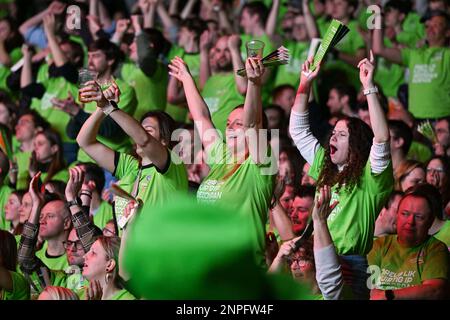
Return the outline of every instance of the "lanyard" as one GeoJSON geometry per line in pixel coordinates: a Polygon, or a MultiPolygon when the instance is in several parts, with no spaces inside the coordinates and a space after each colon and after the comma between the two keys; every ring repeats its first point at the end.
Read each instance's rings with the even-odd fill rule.
{"type": "Polygon", "coordinates": [[[137,179],[134,184],[133,187],[131,194],[132,197],[136,199],[137,196],[139,191],[139,185],[141,177],[142,171],[142,167],[140,167],[139,170],[137,177],[137,179]]]}

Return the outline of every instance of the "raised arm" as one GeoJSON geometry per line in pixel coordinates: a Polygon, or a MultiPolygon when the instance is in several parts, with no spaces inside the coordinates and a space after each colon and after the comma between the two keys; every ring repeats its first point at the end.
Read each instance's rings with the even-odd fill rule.
{"type": "Polygon", "coordinates": [[[303,13],[305,20],[306,28],[308,35],[310,39],[317,38],[320,36],[319,32],[315,19],[312,14],[310,10],[309,3],[309,1],[303,1],[302,3],[303,13]]]}
{"type": "Polygon", "coordinates": [[[68,59],[62,51],[57,40],[55,32],[55,16],[52,14],[47,14],[43,20],[44,24],[44,28],[47,38],[49,47],[56,67],[60,67],[67,63],[68,59]]]}
{"type": "MultiPolygon", "coordinates": [[[[83,212],[81,205],[72,205],[68,208],[71,214],[71,219],[74,226],[77,234],[82,244],[84,252],[87,253],[94,242],[95,242],[97,234],[96,228],[94,224],[89,217],[89,210],[87,213],[83,212]]],[[[75,166],[69,170],[70,176],[65,189],[65,197],[68,202],[74,201],[78,196],[82,185],[84,180],[84,172],[80,166],[75,166]]]]}
{"type": "Polygon", "coordinates": [[[309,96],[312,86],[313,81],[317,76],[320,69],[320,65],[314,72],[310,72],[310,66],[313,61],[313,57],[312,57],[302,65],[300,84],[295,99],[290,118],[289,131],[292,138],[297,148],[305,160],[312,166],[315,155],[320,145],[317,139],[312,134],[310,129],[308,107],[309,96]]]}
{"type": "Polygon", "coordinates": [[[215,41],[215,34],[208,30],[205,30],[200,37],[200,66],[199,85],[200,89],[203,88],[206,82],[211,75],[211,69],[209,59],[209,54],[212,47],[215,41]]]}
{"type": "Polygon", "coordinates": [[[384,38],[382,29],[374,29],[373,31],[372,42],[372,48],[375,55],[377,55],[381,56],[386,59],[398,64],[402,64],[403,63],[402,59],[401,52],[399,49],[395,48],[388,48],[384,46],[384,38]]]}
{"type": "Polygon", "coordinates": [[[266,34],[271,38],[275,35],[277,24],[277,20],[280,4],[280,0],[275,0],[272,2],[272,6],[269,13],[266,24],[265,29],[266,34]]]}
{"type": "Polygon", "coordinates": [[[329,186],[325,186],[320,189],[320,197],[315,201],[312,214],[314,229],[314,256],[316,268],[316,280],[325,300],[335,300],[340,298],[341,296],[343,284],[343,278],[340,265],[336,251],[328,228],[327,221],[328,216],[337,204],[335,201],[330,207],[331,194],[331,190],[329,186]]]}
{"type": "MultiPolygon", "coordinates": [[[[133,118],[133,117],[117,108],[114,112],[110,113],[110,116],[138,146],[142,148],[144,155],[149,158],[158,169],[162,170],[167,166],[168,157],[167,148],[164,146],[143,128],[140,123],[133,118]]],[[[97,100],[97,106],[103,110],[110,105],[110,101],[118,101],[118,97],[120,96],[120,91],[117,85],[114,82],[111,87],[106,90],[99,100],[97,100]]],[[[97,85],[97,90],[101,93],[101,88],[97,85]]]]}
{"type": "Polygon", "coordinates": [[[241,40],[239,35],[234,34],[228,37],[228,47],[230,51],[232,60],[233,70],[234,75],[237,88],[240,94],[246,94],[247,88],[247,81],[245,77],[242,77],[237,74],[237,71],[245,67],[241,55],[240,50],[241,44],[241,40]]]}
{"type": "Polygon", "coordinates": [[[220,138],[212,122],[208,107],[199,92],[185,62],[180,57],[175,57],[169,65],[170,75],[178,79],[183,85],[189,110],[192,116],[194,123],[199,134],[203,145],[205,149],[220,138]]]}
{"type": "Polygon", "coordinates": [[[111,42],[117,44],[119,47],[125,34],[130,24],[130,20],[126,19],[121,19],[117,21],[116,26],[115,32],[111,38],[111,42]]]}
{"type": "Polygon", "coordinates": [[[160,18],[164,28],[166,34],[172,39],[169,40],[173,41],[176,41],[176,33],[178,29],[177,25],[173,20],[167,11],[166,7],[164,5],[160,0],[157,4],[157,8],[156,8],[159,18],[160,18]]]}
{"type": "Polygon", "coordinates": [[[188,0],[188,1],[182,11],[180,15],[181,19],[184,20],[188,18],[190,16],[195,5],[198,0],[188,0]]]}
{"type": "Polygon", "coordinates": [[[271,211],[274,225],[278,232],[282,241],[292,240],[295,236],[295,235],[292,228],[292,222],[285,211],[282,207],[278,201],[275,206],[271,211]]]}
{"type": "Polygon", "coordinates": [[[244,104],[244,123],[243,123],[250,150],[250,155],[255,163],[261,163],[261,161],[266,156],[267,150],[267,144],[260,143],[259,134],[259,130],[262,129],[262,102],[261,95],[262,79],[265,69],[260,59],[248,58],[246,62],[246,70],[248,82],[247,87],[248,88],[244,104]]]}
{"type": "Polygon", "coordinates": [[[19,32],[25,37],[26,34],[29,29],[41,23],[46,15],[50,13],[57,14],[61,14],[64,10],[66,5],[61,2],[57,1],[53,1],[48,7],[48,8],[42,11],[24,22],[19,28],[19,32]]]}
{"type": "MultiPolygon", "coordinates": [[[[376,92],[370,92],[372,93],[365,94],[367,99],[369,110],[371,126],[374,133],[374,141],[377,143],[383,143],[388,142],[390,138],[388,126],[386,118],[383,110],[381,106],[376,92]]],[[[360,70],[360,80],[365,91],[375,88],[373,80],[374,72],[374,59],[373,54],[374,53],[370,52],[370,62],[368,59],[364,59],[357,65],[360,70]]]]}
{"type": "Polygon", "coordinates": [[[38,235],[39,227],[40,214],[43,201],[42,197],[38,189],[38,182],[40,178],[41,172],[38,172],[31,180],[29,187],[29,191],[32,201],[32,206],[29,218],[24,225],[18,250],[18,261],[21,267],[21,269],[28,273],[31,273],[37,269],[38,269],[41,263],[34,253],[38,235]]]}
{"type": "Polygon", "coordinates": [[[20,88],[24,88],[29,85],[33,82],[32,67],[32,53],[29,46],[25,44],[22,46],[22,50],[24,62],[23,66],[21,70],[20,81],[20,88]]]}
{"type": "MultiPolygon", "coordinates": [[[[101,122],[105,116],[101,109],[97,108],[85,122],[82,127],[77,137],[77,142],[82,149],[101,166],[112,173],[115,169],[114,159],[115,153],[114,151],[98,141],[96,138],[101,122]]],[[[97,93],[92,90],[92,86],[87,86],[80,89],[82,99],[88,99],[92,95],[97,93]]]]}

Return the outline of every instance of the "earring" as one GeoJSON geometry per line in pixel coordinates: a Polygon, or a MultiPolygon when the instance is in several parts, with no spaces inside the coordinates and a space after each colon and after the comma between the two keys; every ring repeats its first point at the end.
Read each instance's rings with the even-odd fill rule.
{"type": "Polygon", "coordinates": [[[105,278],[105,283],[108,284],[112,276],[111,273],[106,273],[105,278]]]}

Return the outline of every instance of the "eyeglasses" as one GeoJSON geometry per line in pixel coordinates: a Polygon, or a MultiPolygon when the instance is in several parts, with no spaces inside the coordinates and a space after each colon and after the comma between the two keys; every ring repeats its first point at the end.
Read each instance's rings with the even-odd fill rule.
{"type": "Polygon", "coordinates": [[[428,168],[426,169],[427,173],[433,173],[435,172],[440,173],[444,173],[444,169],[442,168],[428,168]]]}
{"type": "Polygon", "coordinates": [[[78,250],[83,249],[83,248],[82,244],[80,240],[74,241],[66,240],[68,241],[64,241],[63,244],[64,248],[67,250],[75,245],[76,250],[78,250]]]}

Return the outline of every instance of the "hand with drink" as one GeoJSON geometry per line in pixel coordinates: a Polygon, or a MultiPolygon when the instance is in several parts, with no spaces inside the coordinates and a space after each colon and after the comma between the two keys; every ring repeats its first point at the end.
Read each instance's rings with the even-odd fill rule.
{"type": "Polygon", "coordinates": [[[96,102],[99,108],[103,108],[108,105],[110,100],[111,100],[117,103],[120,101],[120,96],[121,92],[117,85],[114,81],[108,88],[103,91],[100,86],[96,81],[91,80],[86,83],[84,87],[79,90],[80,101],[87,102],[85,103],[92,102],[96,102]]]}

